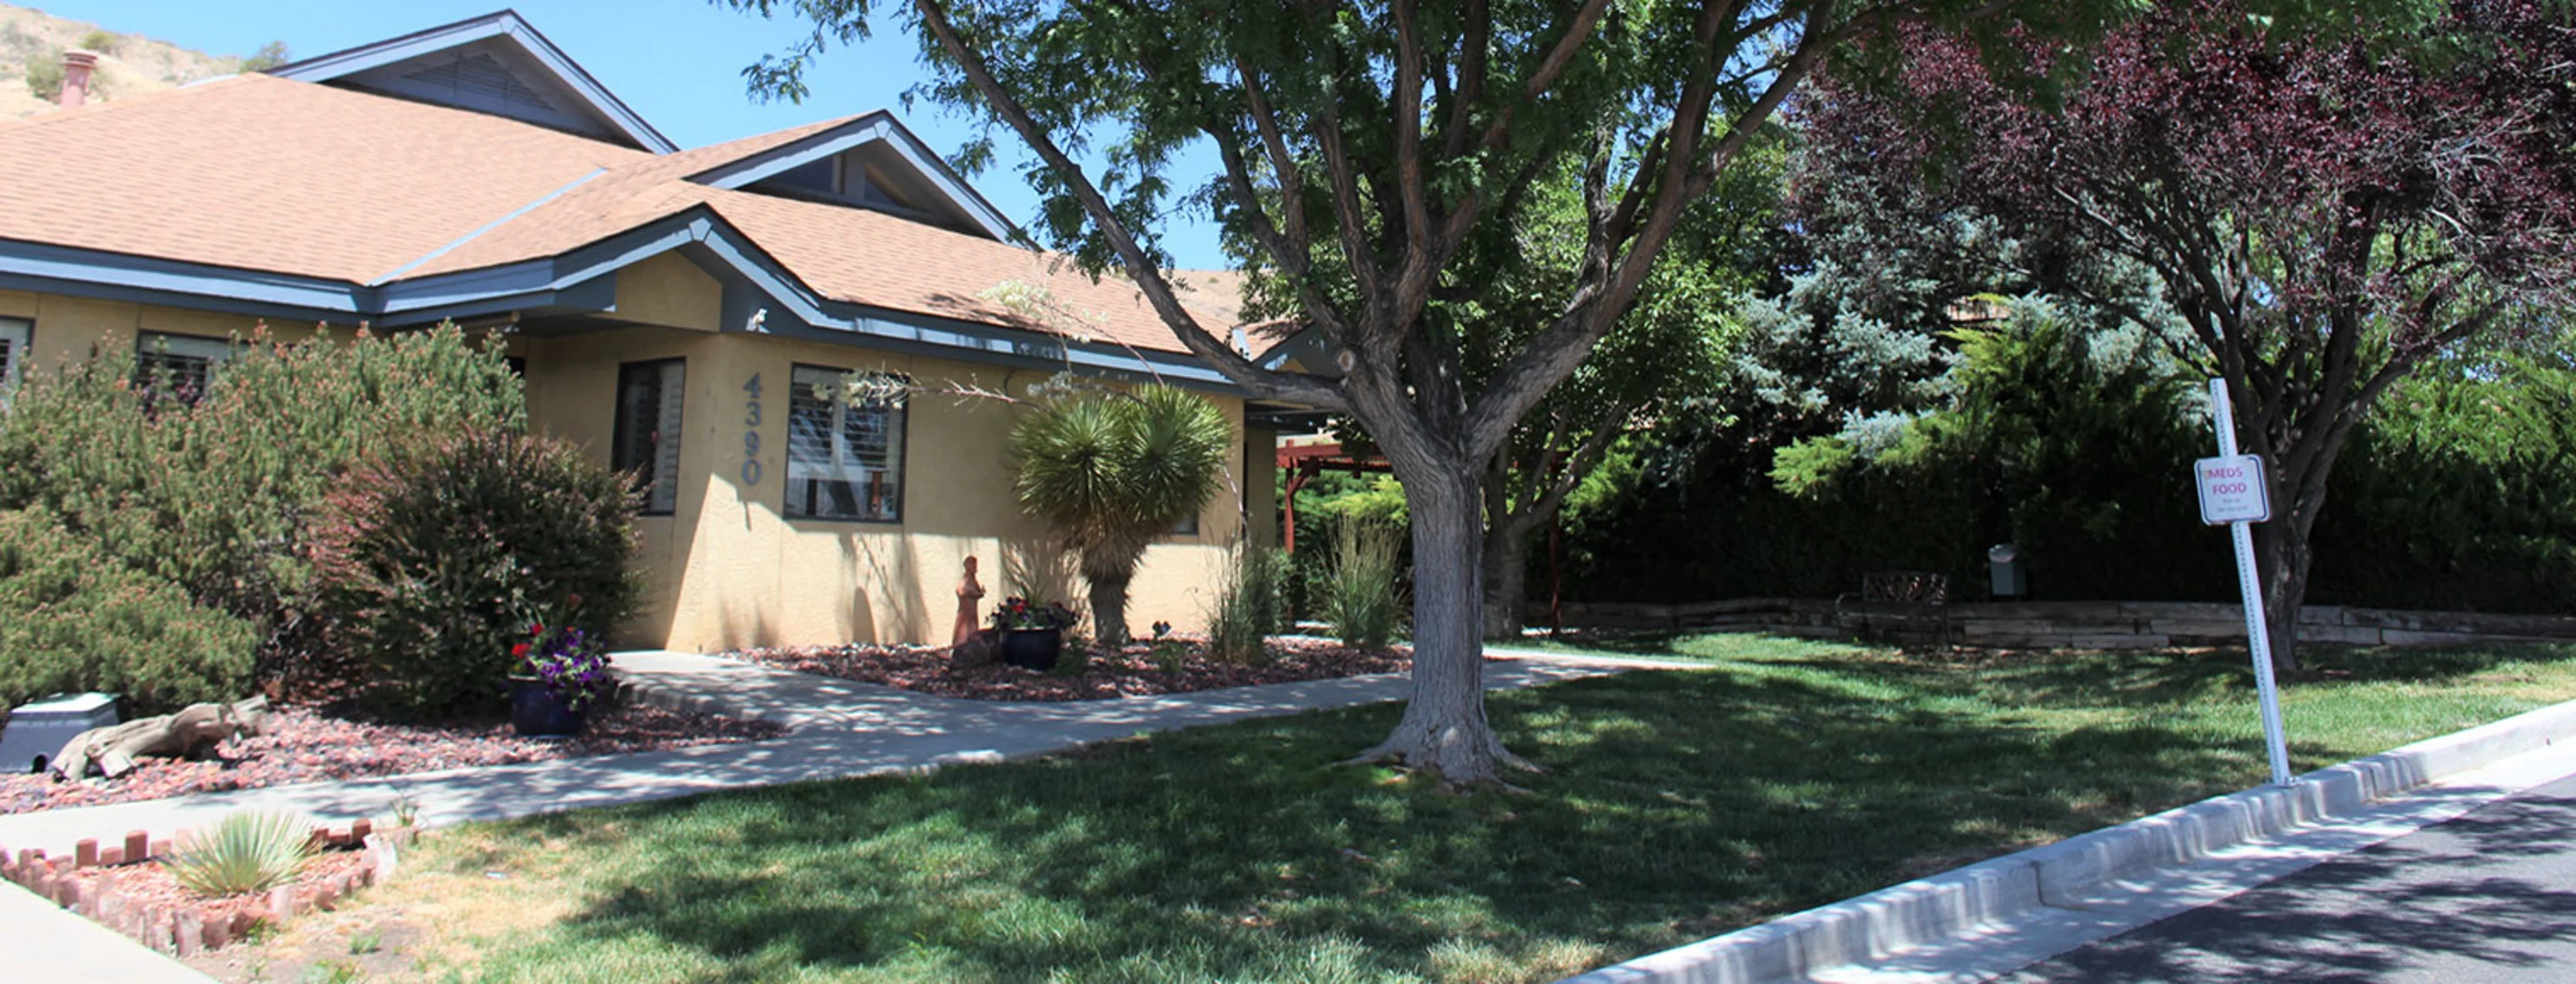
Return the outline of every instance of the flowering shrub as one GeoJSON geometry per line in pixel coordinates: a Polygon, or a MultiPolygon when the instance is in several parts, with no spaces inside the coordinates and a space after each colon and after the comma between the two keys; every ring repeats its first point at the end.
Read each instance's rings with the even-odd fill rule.
{"type": "Polygon", "coordinates": [[[995,628],[1007,631],[1037,631],[1070,628],[1079,622],[1079,615],[1060,601],[1040,605],[1022,597],[1008,597],[996,610],[991,617],[995,628]]]}
{"type": "Polygon", "coordinates": [[[527,639],[512,645],[513,677],[537,680],[569,709],[577,714],[608,693],[614,682],[609,670],[611,661],[599,636],[565,625],[550,626],[541,621],[530,624],[527,639]]]}
{"type": "Polygon", "coordinates": [[[472,430],[357,471],[325,504],[315,543],[316,611],[334,645],[365,660],[364,672],[351,681],[381,708],[414,716],[485,712],[497,702],[514,665],[513,643],[527,641],[530,609],[552,606],[546,626],[579,631],[584,641],[599,640],[630,610],[635,593],[627,563],[635,545],[636,495],[624,479],[567,443],[501,430],[472,430]]]}

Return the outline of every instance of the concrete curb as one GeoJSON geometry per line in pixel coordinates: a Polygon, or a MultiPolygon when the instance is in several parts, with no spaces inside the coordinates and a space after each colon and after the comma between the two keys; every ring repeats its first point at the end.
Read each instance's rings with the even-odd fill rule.
{"type": "Polygon", "coordinates": [[[1756,984],[1796,980],[1833,967],[1879,959],[2042,907],[2072,902],[2088,892],[2149,869],[2192,863],[2216,851],[2344,815],[2450,777],[2576,737],[2576,700],[2302,775],[2289,787],[2264,787],[2216,797],[2038,848],[2000,857],[1566,979],[1559,984],[1756,984]]]}

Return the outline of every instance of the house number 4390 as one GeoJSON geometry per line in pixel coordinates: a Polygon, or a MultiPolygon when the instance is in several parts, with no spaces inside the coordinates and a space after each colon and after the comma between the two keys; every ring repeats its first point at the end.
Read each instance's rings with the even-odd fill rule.
{"type": "Polygon", "coordinates": [[[754,373],[741,388],[746,394],[743,448],[744,458],[740,471],[741,481],[746,485],[756,485],[761,481],[762,467],[760,457],[760,434],[758,429],[762,422],[762,386],[759,374],[754,373]]]}

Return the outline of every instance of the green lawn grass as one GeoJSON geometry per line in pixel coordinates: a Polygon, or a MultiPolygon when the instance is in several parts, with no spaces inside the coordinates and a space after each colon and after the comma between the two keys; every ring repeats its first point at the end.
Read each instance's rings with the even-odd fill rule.
{"type": "MultiPolygon", "coordinates": [[[[1493,696],[1492,713],[1510,744],[1551,771],[1521,780],[1530,792],[1456,794],[1386,770],[1334,764],[1383,735],[1397,709],[1378,707],[1179,732],[1049,760],[766,790],[459,828],[429,839],[371,905],[413,913],[455,977],[531,981],[1541,981],[2260,782],[2264,768],[2242,651],[1940,656],[1740,636],[1688,636],[1628,646],[1705,661],[1707,670],[1648,671],[1493,696]]],[[[2576,696],[2576,646],[2425,652],[2309,652],[2315,670],[2289,689],[2286,712],[2297,766],[2313,768],[2576,696]]]]}

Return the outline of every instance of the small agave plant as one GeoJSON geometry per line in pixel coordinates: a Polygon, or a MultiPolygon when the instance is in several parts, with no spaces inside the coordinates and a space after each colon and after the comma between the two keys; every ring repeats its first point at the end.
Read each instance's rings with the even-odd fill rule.
{"type": "Polygon", "coordinates": [[[183,887],[201,896],[213,897],[263,891],[292,879],[316,852],[311,821],[288,813],[240,812],[227,816],[210,829],[200,832],[165,862],[166,869],[183,887]]]}

